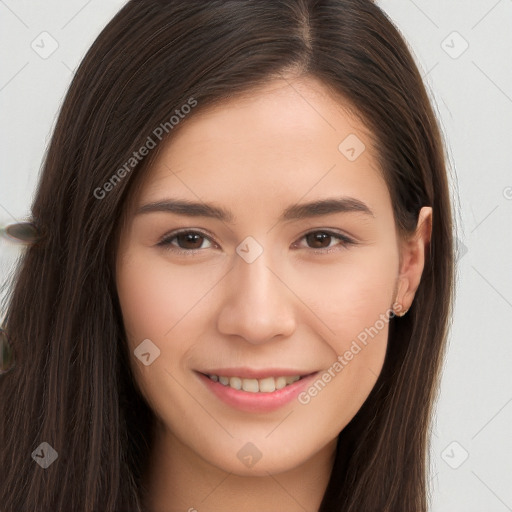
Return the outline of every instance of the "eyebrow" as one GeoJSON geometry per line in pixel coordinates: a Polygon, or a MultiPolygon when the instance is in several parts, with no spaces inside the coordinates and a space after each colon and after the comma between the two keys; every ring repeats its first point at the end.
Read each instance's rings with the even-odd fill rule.
{"type": "MultiPolygon", "coordinates": [[[[348,197],[342,197],[340,198],[331,198],[305,203],[292,205],[285,209],[279,218],[279,222],[302,219],[338,213],[349,213],[354,212],[361,213],[375,218],[373,211],[364,203],[356,198],[348,197]]],[[[207,217],[217,219],[232,224],[235,218],[231,211],[215,205],[202,202],[194,202],[186,200],[170,199],[165,199],[143,205],[136,210],[135,215],[158,212],[166,212],[193,217],[207,217]]]]}

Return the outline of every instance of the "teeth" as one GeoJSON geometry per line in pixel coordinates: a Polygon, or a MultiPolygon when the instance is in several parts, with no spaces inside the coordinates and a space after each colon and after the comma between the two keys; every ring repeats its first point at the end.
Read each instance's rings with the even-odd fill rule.
{"type": "Polygon", "coordinates": [[[250,392],[255,393],[259,391],[259,384],[257,379],[243,379],[242,382],[242,390],[250,392]]]}
{"type": "Polygon", "coordinates": [[[260,392],[269,393],[283,388],[301,379],[301,376],[289,376],[269,377],[261,379],[248,379],[236,377],[217,376],[209,374],[208,376],[212,381],[221,383],[223,385],[239,390],[255,393],[260,392]]]}
{"type": "Polygon", "coordinates": [[[286,377],[279,377],[276,379],[276,383],[275,385],[277,390],[284,388],[287,384],[286,379],[286,377]]]}
{"type": "Polygon", "coordinates": [[[268,378],[261,379],[258,381],[259,385],[259,391],[264,392],[271,392],[275,391],[276,387],[276,382],[274,378],[270,377],[268,378]]]}
{"type": "Polygon", "coordinates": [[[241,379],[237,377],[231,377],[229,380],[229,386],[235,389],[240,390],[242,387],[242,379],[241,379]]]}

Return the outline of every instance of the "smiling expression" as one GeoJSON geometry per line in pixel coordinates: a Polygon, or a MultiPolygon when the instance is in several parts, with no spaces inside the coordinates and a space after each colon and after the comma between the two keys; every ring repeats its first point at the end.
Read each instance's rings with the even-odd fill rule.
{"type": "Polygon", "coordinates": [[[290,82],[276,80],[248,96],[193,114],[165,147],[146,176],[121,236],[117,256],[116,280],[132,365],[138,386],[170,437],[206,462],[238,475],[283,471],[298,466],[333,441],[360,408],[374,386],[382,367],[387,347],[388,327],[387,322],[306,405],[296,398],[331,368],[340,355],[346,354],[362,331],[372,327],[392,306],[397,289],[400,252],[390,197],[365,125],[345,112],[340,101],[330,96],[319,82],[309,78],[290,82]],[[250,442],[263,454],[260,461],[250,470],[236,454],[250,442]],[[133,352],[144,340],[150,351],[157,347],[160,355],[146,366],[133,352]],[[282,377],[305,376],[317,373],[271,393],[282,377]],[[346,140],[358,143],[356,154],[341,143],[346,140]]]}

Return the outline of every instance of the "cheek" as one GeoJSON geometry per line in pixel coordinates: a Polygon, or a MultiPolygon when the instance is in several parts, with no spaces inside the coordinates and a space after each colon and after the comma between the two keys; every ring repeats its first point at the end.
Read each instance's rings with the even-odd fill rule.
{"type": "Polygon", "coordinates": [[[137,380],[143,391],[151,387],[152,383],[167,365],[164,362],[166,355],[166,336],[183,315],[182,309],[187,289],[181,294],[176,293],[177,282],[173,282],[172,275],[162,269],[162,265],[155,261],[148,255],[134,249],[124,255],[117,267],[117,290],[126,333],[131,366],[137,380]],[[143,342],[151,354],[151,362],[147,367],[137,355],[139,348],[143,342]]]}
{"type": "Polygon", "coordinates": [[[368,397],[374,387],[383,366],[387,348],[390,317],[390,310],[387,306],[389,293],[373,294],[360,301],[348,296],[337,309],[338,314],[324,317],[334,333],[325,334],[324,342],[328,344],[331,351],[330,364],[323,369],[315,381],[298,398],[299,403],[303,405],[308,414],[302,416],[304,430],[322,428],[333,436],[337,435],[354,417],[368,397]]]}
{"type": "Polygon", "coordinates": [[[166,338],[174,327],[185,318],[190,311],[206,293],[209,287],[207,279],[198,279],[191,266],[183,268],[170,266],[162,257],[156,258],[134,251],[130,256],[125,258],[118,268],[117,281],[117,288],[124,321],[127,331],[134,341],[149,338],[162,340],[166,338]]]}
{"type": "Polygon", "coordinates": [[[181,334],[180,343],[172,343],[173,338],[180,335],[179,329],[187,323],[183,321],[195,302],[198,291],[186,286],[181,270],[174,270],[161,258],[152,257],[147,251],[134,249],[126,252],[119,261],[117,268],[116,282],[118,295],[127,337],[130,364],[134,377],[139,389],[156,414],[167,409],[162,396],[162,389],[167,389],[179,397],[180,388],[171,376],[189,348],[185,342],[186,338],[181,334]],[[139,356],[147,351],[150,355],[147,366],[139,356]],[[144,347],[143,351],[138,347],[144,347]]]}
{"type": "Polygon", "coordinates": [[[209,293],[214,287],[219,278],[213,269],[204,266],[199,271],[196,265],[172,265],[160,254],[150,254],[147,250],[134,248],[127,252],[119,261],[117,269],[117,289],[126,333],[131,366],[140,387],[147,399],[158,395],[162,387],[174,385],[168,373],[180,372],[187,367],[190,355],[196,349],[195,340],[203,330],[208,321],[209,293]],[[159,355],[146,367],[134,352],[144,340],[149,339],[153,345],[145,343],[159,355]]]}
{"type": "Polygon", "coordinates": [[[294,283],[294,291],[316,316],[316,322],[322,335],[338,355],[348,349],[353,339],[380,320],[382,315],[388,313],[392,304],[396,277],[397,253],[391,245],[385,248],[370,247],[347,252],[341,260],[332,264],[313,265],[309,264],[299,269],[290,278],[294,283]]]}
{"type": "Polygon", "coordinates": [[[398,256],[391,246],[385,250],[359,251],[357,255],[347,257],[336,268],[324,266],[309,270],[296,277],[297,292],[317,315],[317,330],[331,351],[331,363],[308,390],[304,393],[300,402],[310,410],[325,411],[327,425],[331,423],[341,430],[359,410],[373,388],[383,365],[387,347],[389,323],[393,317],[391,307],[396,276],[394,272],[398,256]]]}

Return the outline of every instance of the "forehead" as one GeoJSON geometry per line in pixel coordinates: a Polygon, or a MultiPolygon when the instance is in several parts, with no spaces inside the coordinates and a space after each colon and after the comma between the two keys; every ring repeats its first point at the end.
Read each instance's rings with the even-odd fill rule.
{"type": "Polygon", "coordinates": [[[236,201],[235,193],[248,200],[252,194],[254,201],[264,191],[277,199],[285,195],[296,200],[309,193],[312,200],[315,193],[323,193],[337,186],[341,192],[354,195],[361,192],[382,194],[386,188],[378,165],[370,131],[359,118],[350,111],[350,105],[332,94],[315,79],[279,80],[273,81],[258,89],[201,110],[201,104],[160,151],[144,180],[142,195],[148,200],[160,198],[164,191],[171,190],[191,198],[206,197],[215,192],[215,199],[236,201]]]}
{"type": "Polygon", "coordinates": [[[263,143],[267,151],[287,151],[289,156],[294,153],[300,154],[301,148],[300,143],[305,140],[325,139],[327,143],[334,142],[335,149],[337,140],[345,133],[356,133],[362,138],[368,138],[370,133],[364,123],[351,112],[351,105],[340,97],[335,98],[321,82],[311,77],[292,80],[280,79],[274,80],[259,88],[201,110],[200,104],[186,122],[186,127],[176,133],[171,142],[174,149],[178,150],[183,145],[189,146],[193,137],[195,144],[207,144],[211,141],[223,148],[224,144],[241,146],[248,151],[263,143]]]}

